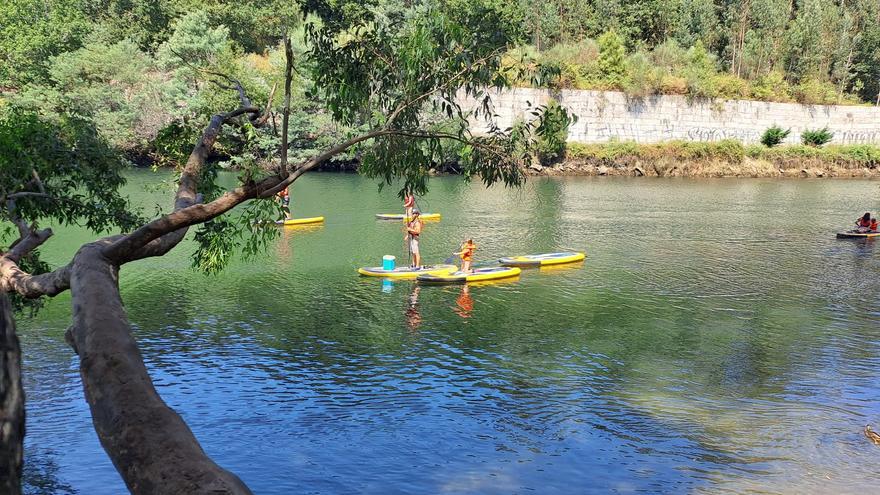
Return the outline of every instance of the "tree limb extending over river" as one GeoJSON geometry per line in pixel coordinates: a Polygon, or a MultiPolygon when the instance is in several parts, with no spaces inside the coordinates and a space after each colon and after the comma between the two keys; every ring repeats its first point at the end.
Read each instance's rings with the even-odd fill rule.
{"type": "MultiPolygon", "coordinates": [[[[363,173],[390,183],[400,177],[406,189],[425,191],[428,173],[426,164],[447,141],[465,145],[466,173],[489,183],[519,184],[531,152],[531,134],[497,129],[480,138],[471,135],[463,118],[458,129],[439,131],[424,116],[431,109],[462,116],[453,99],[459,87],[490,105],[485,88],[503,81],[495,77],[503,48],[518,41],[522,34],[503,27],[503,16],[510,14],[493,3],[448,1],[441,10],[418,10],[405,19],[333,19],[334,10],[323,11],[326,23],[309,28],[315,76],[338,120],[360,123],[365,130],[290,168],[283,149],[281,164],[265,176],[245,175],[237,187],[218,193],[208,158],[226,125],[265,125],[270,107],[255,106],[240,83],[225,77],[239,97],[239,107],[211,116],[180,172],[171,211],[150,221],[137,217],[117,191],[124,180],[112,161],[102,155],[69,169],[58,166],[75,155],[83,141],[103,150],[83,123],[72,123],[77,143],[58,138],[51,154],[24,134],[10,142],[22,160],[1,163],[10,180],[0,179],[0,198],[8,207],[1,218],[17,227],[19,238],[0,254],[0,296],[16,295],[20,302],[71,291],[73,322],[64,336],[80,359],[80,374],[98,438],[132,494],[245,494],[251,491],[236,475],[216,464],[205,452],[183,419],[163,401],[153,384],[136,341],[119,291],[119,270],[130,261],[165,255],[179,244],[191,226],[217,221],[236,206],[251,202],[271,202],[275,193],[335,156],[356,146],[369,156],[363,173]],[[103,237],[80,246],[68,264],[51,271],[38,259],[39,247],[50,239],[53,231],[37,227],[46,218],[64,224],[83,222],[97,232],[116,226],[126,233],[103,237]]],[[[3,418],[16,428],[23,420],[16,347],[9,345],[10,359],[0,361],[3,382],[3,418]]],[[[50,138],[62,135],[24,111],[18,121],[0,122],[0,131],[14,132],[23,120],[50,138]]],[[[3,342],[16,341],[8,305],[1,305],[3,342]]],[[[287,49],[284,118],[288,112],[292,55],[287,49]]],[[[3,451],[21,452],[21,437],[4,435],[3,451]]],[[[280,143],[289,143],[284,125],[280,143]]],[[[7,468],[20,473],[20,461],[7,468]]]]}

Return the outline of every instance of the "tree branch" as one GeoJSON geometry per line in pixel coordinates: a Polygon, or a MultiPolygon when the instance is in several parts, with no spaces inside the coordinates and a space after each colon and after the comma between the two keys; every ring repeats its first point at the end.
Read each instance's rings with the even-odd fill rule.
{"type": "Polygon", "coordinates": [[[284,47],[286,64],[285,65],[285,90],[282,125],[282,137],[281,141],[282,145],[280,152],[280,176],[288,176],[287,168],[288,154],[288,134],[289,124],[290,106],[293,54],[291,42],[289,36],[285,32],[284,41],[284,47]]]}
{"type": "Polygon", "coordinates": [[[123,306],[118,287],[118,267],[102,254],[106,241],[99,241],[82,247],[75,257],[70,277],[73,300],[73,324],[65,336],[80,358],[80,373],[86,398],[91,410],[94,425],[100,441],[131,492],[136,495],[163,493],[176,494],[251,494],[249,490],[237,476],[219,466],[207,456],[182,418],[161,399],[151,380],[139,351],[123,306]]]}
{"type": "Polygon", "coordinates": [[[0,492],[10,495],[17,495],[21,493],[21,481],[23,454],[23,441],[25,433],[25,400],[21,377],[21,352],[12,315],[12,309],[6,294],[0,292],[0,492]]]}
{"type": "Polygon", "coordinates": [[[20,218],[16,212],[16,205],[15,198],[8,195],[5,202],[9,218],[16,226],[19,232],[20,239],[23,239],[29,235],[30,229],[24,220],[20,218]]]}
{"type": "Polygon", "coordinates": [[[391,113],[386,121],[386,126],[390,125],[402,111],[414,104],[442,90],[447,88],[475,66],[501,54],[504,50],[498,49],[469,65],[453,75],[442,84],[409,100],[402,103],[391,113]]]}
{"type": "Polygon", "coordinates": [[[45,189],[43,185],[42,181],[36,169],[32,169],[32,177],[40,192],[45,194],[45,189]]]}
{"type": "Polygon", "coordinates": [[[272,103],[277,87],[277,82],[273,84],[268,97],[267,103],[263,111],[261,116],[251,122],[255,127],[261,127],[266,124],[266,123],[272,114],[271,107],[272,103]]]}
{"type": "Polygon", "coordinates": [[[44,296],[52,297],[70,289],[70,277],[71,263],[65,266],[48,273],[37,275],[32,275],[25,272],[18,267],[17,263],[4,256],[0,258],[0,292],[4,293],[13,291],[26,298],[36,298],[44,296]]]}
{"type": "Polygon", "coordinates": [[[3,257],[15,263],[48,240],[53,234],[52,230],[48,228],[37,231],[35,230],[29,230],[26,236],[22,238],[12,246],[10,250],[3,254],[3,257]]]}

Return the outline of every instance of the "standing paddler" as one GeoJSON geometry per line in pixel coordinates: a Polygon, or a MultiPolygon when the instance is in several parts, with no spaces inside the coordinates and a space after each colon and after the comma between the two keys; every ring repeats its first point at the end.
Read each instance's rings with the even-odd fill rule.
{"type": "Polygon", "coordinates": [[[408,218],[406,224],[406,234],[404,238],[408,243],[409,250],[412,257],[412,268],[417,268],[421,267],[421,260],[419,248],[419,238],[422,231],[423,225],[420,219],[420,211],[413,209],[411,214],[411,218],[408,218]]]}

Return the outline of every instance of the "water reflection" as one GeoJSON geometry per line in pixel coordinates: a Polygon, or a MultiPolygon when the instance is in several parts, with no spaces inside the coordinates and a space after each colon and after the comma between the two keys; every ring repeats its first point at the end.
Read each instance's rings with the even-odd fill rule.
{"type": "MultiPolygon", "coordinates": [[[[400,225],[373,221],[373,213],[398,210],[399,201],[358,176],[316,175],[297,185],[298,207],[334,220],[305,236],[295,228],[264,258],[209,278],[187,271],[190,244],[168,257],[125,267],[120,274],[123,296],[149,369],[164,398],[185,417],[211,456],[243,477],[257,493],[641,493],[872,493],[876,484],[870,468],[877,453],[860,432],[865,423],[879,423],[880,349],[876,345],[880,320],[880,262],[872,244],[836,240],[833,235],[876,190],[874,181],[725,181],[541,180],[515,191],[486,190],[449,179],[434,180],[428,208],[444,214],[442,221],[431,225],[422,248],[427,262],[441,261],[462,238],[479,234],[481,259],[580,246],[590,255],[582,265],[523,271],[519,279],[444,287],[359,278],[355,268],[373,264],[384,253],[401,254],[400,225]],[[785,221],[788,211],[806,212],[796,225],[785,221]]],[[[93,495],[122,493],[125,489],[97,442],[63,332],[69,322],[69,300],[61,296],[37,320],[21,323],[28,378],[28,461],[51,459],[53,484],[93,495]]],[[[39,474],[27,474],[32,493],[64,493],[65,488],[42,488],[39,474]]],[[[75,245],[85,234],[58,231],[60,245],[75,245]]],[[[50,242],[46,255],[57,264],[65,259],[50,242]]]]}
{"type": "Polygon", "coordinates": [[[405,311],[405,315],[408,327],[410,331],[416,331],[422,322],[422,317],[419,311],[419,293],[421,289],[418,284],[414,283],[410,293],[407,306],[405,311]]]}
{"type": "Polygon", "coordinates": [[[460,288],[460,293],[456,301],[456,313],[463,318],[470,318],[474,303],[472,298],[470,295],[470,289],[467,283],[460,288]]]}

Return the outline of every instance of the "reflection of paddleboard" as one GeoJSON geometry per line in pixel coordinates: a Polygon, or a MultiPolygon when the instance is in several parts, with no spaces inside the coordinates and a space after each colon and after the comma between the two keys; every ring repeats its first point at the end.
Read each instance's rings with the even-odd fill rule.
{"type": "Polygon", "coordinates": [[[839,239],[844,238],[869,238],[876,237],[880,236],[880,232],[861,233],[857,232],[853,232],[843,232],[837,233],[836,237],[839,239]]]}
{"type": "Polygon", "coordinates": [[[320,217],[299,218],[295,219],[281,220],[274,222],[279,225],[289,226],[294,225],[298,225],[320,223],[324,222],[324,216],[318,216],[320,217]]]}
{"type": "Polygon", "coordinates": [[[361,275],[375,277],[396,278],[400,279],[409,278],[415,278],[421,275],[445,275],[454,272],[458,268],[454,265],[441,264],[439,265],[432,265],[421,268],[403,267],[398,267],[392,270],[386,270],[381,267],[364,267],[357,270],[361,275]]]}
{"type": "Polygon", "coordinates": [[[500,264],[506,266],[533,267],[553,265],[582,261],[585,257],[585,253],[569,252],[560,252],[556,253],[551,253],[530,255],[511,257],[507,257],[499,259],[500,264]]]}
{"type": "Polygon", "coordinates": [[[521,273],[520,267],[488,267],[472,270],[471,273],[456,272],[443,275],[433,275],[427,274],[418,276],[416,280],[423,283],[446,284],[450,284],[485,281],[515,277],[521,273]]]}
{"type": "MultiPolygon", "coordinates": [[[[408,221],[412,218],[404,216],[406,214],[375,214],[376,218],[380,220],[404,220],[408,221]]],[[[425,220],[437,220],[441,219],[441,214],[437,213],[421,213],[419,216],[420,219],[425,220]]]]}

